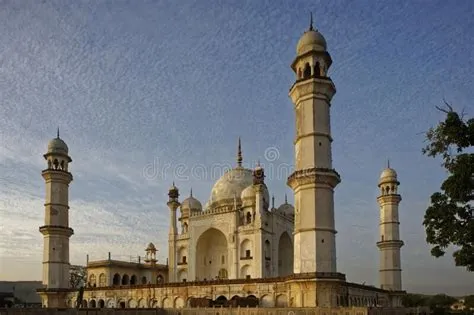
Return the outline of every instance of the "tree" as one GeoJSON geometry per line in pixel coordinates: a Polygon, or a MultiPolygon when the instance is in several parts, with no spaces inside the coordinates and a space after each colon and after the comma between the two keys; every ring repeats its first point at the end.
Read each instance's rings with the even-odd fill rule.
{"type": "Polygon", "coordinates": [[[464,298],[464,304],[468,310],[469,309],[474,308],[474,295],[469,295],[464,298]]]}
{"type": "Polygon", "coordinates": [[[453,297],[449,296],[445,294],[439,294],[432,296],[429,300],[429,305],[432,310],[445,310],[449,308],[453,303],[457,301],[457,299],[453,297]]]}
{"type": "Polygon", "coordinates": [[[402,297],[402,303],[404,307],[415,307],[428,306],[428,299],[427,297],[420,294],[414,294],[408,293],[402,297]]]}
{"type": "Polygon", "coordinates": [[[429,144],[422,150],[423,154],[432,157],[442,156],[443,161],[442,166],[448,171],[447,179],[441,184],[441,191],[431,195],[431,204],[426,211],[423,223],[426,233],[427,244],[434,245],[431,250],[431,255],[437,258],[443,256],[450,245],[456,247],[453,255],[456,266],[466,267],[467,271],[474,271],[474,222],[473,218],[474,204],[474,154],[472,150],[474,146],[474,118],[466,120],[463,113],[459,114],[445,101],[446,108],[435,107],[446,114],[446,118],[434,128],[430,128],[426,134],[429,144]]]}
{"type": "Polygon", "coordinates": [[[87,278],[87,271],[85,267],[83,266],[76,265],[72,265],[71,264],[69,273],[70,275],[70,284],[71,288],[78,288],[85,285],[87,278]]]}

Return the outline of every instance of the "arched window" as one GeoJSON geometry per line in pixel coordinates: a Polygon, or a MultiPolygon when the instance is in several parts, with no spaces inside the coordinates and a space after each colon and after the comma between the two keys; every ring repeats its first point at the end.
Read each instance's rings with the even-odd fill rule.
{"type": "Polygon", "coordinates": [[[225,269],[220,269],[219,271],[218,278],[221,279],[227,279],[228,277],[227,270],[225,269]]]}
{"type": "Polygon", "coordinates": [[[165,281],[164,280],[162,275],[158,275],[156,280],[157,284],[161,284],[165,281]]]}
{"type": "Polygon", "coordinates": [[[246,219],[246,223],[249,224],[252,222],[252,216],[250,212],[247,212],[246,219]]]}
{"type": "Polygon", "coordinates": [[[90,286],[94,287],[95,284],[96,286],[96,278],[95,274],[91,274],[89,278],[89,282],[90,286]]]}
{"type": "Polygon", "coordinates": [[[103,273],[102,272],[99,276],[99,285],[100,287],[104,287],[107,286],[106,279],[106,275],[103,273]]]}
{"type": "Polygon", "coordinates": [[[143,276],[141,280],[142,285],[143,284],[146,284],[147,283],[147,279],[146,276],[143,276]]]}
{"type": "Polygon", "coordinates": [[[132,285],[136,285],[137,283],[137,279],[136,275],[132,275],[130,279],[130,284],[132,285]]]}
{"type": "Polygon", "coordinates": [[[113,278],[113,285],[120,285],[121,281],[121,278],[119,274],[117,273],[116,273],[113,278]]]}
{"type": "Polygon", "coordinates": [[[264,246],[264,251],[265,259],[269,260],[271,257],[271,251],[270,244],[269,240],[266,240],[264,244],[265,248],[264,246]]]}
{"type": "Polygon", "coordinates": [[[317,61],[314,67],[314,74],[316,77],[320,77],[321,76],[321,72],[320,63],[318,62],[317,61]]]}
{"type": "Polygon", "coordinates": [[[308,62],[307,64],[306,62],[304,70],[303,77],[305,79],[309,78],[311,75],[311,68],[308,62]]]}
{"type": "Polygon", "coordinates": [[[123,285],[128,285],[129,283],[129,277],[126,273],[125,275],[123,275],[121,283],[123,285]]]}

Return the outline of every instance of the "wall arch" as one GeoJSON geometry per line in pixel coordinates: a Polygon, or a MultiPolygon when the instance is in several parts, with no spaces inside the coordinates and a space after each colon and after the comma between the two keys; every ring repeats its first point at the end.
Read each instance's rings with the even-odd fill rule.
{"type": "Polygon", "coordinates": [[[96,279],[96,275],[95,274],[91,274],[89,277],[89,282],[90,286],[94,287],[95,286],[97,285],[96,279]]]}
{"type": "Polygon", "coordinates": [[[252,277],[251,276],[251,269],[250,265],[246,264],[247,265],[242,266],[240,270],[240,278],[244,279],[249,277],[248,276],[252,277]]]}
{"type": "Polygon", "coordinates": [[[99,285],[97,286],[102,287],[108,286],[107,285],[107,279],[105,273],[101,273],[99,276],[99,285]]]}
{"type": "Polygon", "coordinates": [[[185,302],[183,298],[181,297],[176,297],[176,298],[174,302],[174,307],[177,308],[184,308],[185,306],[185,302]]]}
{"type": "Polygon", "coordinates": [[[265,295],[260,298],[260,306],[263,307],[275,307],[273,299],[271,295],[265,295]]]}
{"type": "Polygon", "coordinates": [[[187,248],[183,246],[178,249],[178,264],[183,264],[187,263],[187,248]]]}
{"type": "Polygon", "coordinates": [[[178,277],[178,281],[181,282],[186,281],[188,277],[187,269],[182,269],[180,270],[179,270],[177,275],[178,277]]]}
{"type": "Polygon", "coordinates": [[[108,299],[106,304],[107,306],[107,308],[115,308],[116,304],[114,299],[108,299]]]}
{"type": "Polygon", "coordinates": [[[285,294],[281,294],[276,297],[276,307],[280,307],[285,308],[283,307],[288,307],[288,299],[286,295],[285,294]]]}
{"type": "Polygon", "coordinates": [[[114,273],[113,280],[113,285],[120,285],[121,283],[121,278],[120,274],[116,273],[115,275],[114,273]]]}
{"type": "Polygon", "coordinates": [[[294,256],[293,249],[293,243],[289,235],[286,231],[281,234],[278,243],[278,274],[280,277],[290,275],[293,273],[293,260],[294,256]]]}
{"type": "Polygon", "coordinates": [[[224,269],[228,270],[228,243],[225,234],[219,230],[214,228],[210,228],[200,235],[197,242],[196,251],[196,260],[195,264],[196,268],[196,279],[202,280],[205,279],[211,280],[219,276],[219,270],[224,269]]]}
{"type": "Polygon", "coordinates": [[[122,276],[121,285],[129,285],[130,283],[130,279],[128,275],[129,274],[125,274],[122,276]]]}
{"type": "Polygon", "coordinates": [[[252,247],[252,243],[249,239],[245,239],[241,242],[240,247],[240,257],[243,258],[249,258],[253,256],[252,247]]]}
{"type": "Polygon", "coordinates": [[[132,299],[131,298],[128,302],[128,307],[131,308],[137,308],[138,304],[136,300],[132,299]]]}
{"type": "Polygon", "coordinates": [[[105,301],[103,299],[99,299],[98,304],[98,308],[104,308],[105,306],[105,301]]]}
{"type": "Polygon", "coordinates": [[[163,299],[162,303],[162,307],[165,308],[173,308],[173,300],[171,298],[167,297],[163,299]]]}
{"type": "Polygon", "coordinates": [[[144,298],[140,298],[137,302],[137,307],[140,308],[145,308],[146,306],[146,302],[144,298]]]}

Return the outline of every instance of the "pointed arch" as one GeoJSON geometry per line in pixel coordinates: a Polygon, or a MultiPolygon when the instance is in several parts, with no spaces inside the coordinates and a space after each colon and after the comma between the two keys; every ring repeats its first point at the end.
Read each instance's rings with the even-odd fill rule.
{"type": "Polygon", "coordinates": [[[293,243],[291,238],[288,233],[288,232],[284,231],[281,235],[279,239],[278,246],[278,276],[285,276],[289,275],[293,273],[293,260],[294,256],[293,249],[293,243]]]}

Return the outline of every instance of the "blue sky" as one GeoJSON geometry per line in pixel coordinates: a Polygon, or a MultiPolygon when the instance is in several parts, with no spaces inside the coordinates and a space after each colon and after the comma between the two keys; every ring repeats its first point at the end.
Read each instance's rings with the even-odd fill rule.
{"type": "Polygon", "coordinates": [[[473,275],[455,267],[450,255],[441,259],[431,258],[421,222],[431,194],[438,189],[445,175],[439,161],[423,156],[424,131],[444,117],[433,107],[442,104],[443,98],[472,115],[474,53],[474,1],[353,1],[24,1],[2,0],[0,4],[0,200],[0,280],[41,280],[42,237],[37,228],[43,224],[44,183],[40,173],[45,166],[42,156],[50,139],[55,136],[57,125],[70,150],[74,179],[70,191],[70,222],[76,233],[71,239],[71,263],[84,264],[88,253],[91,259],[103,259],[109,250],[115,258],[128,259],[132,255],[143,255],[146,244],[151,241],[158,245],[160,262],[166,261],[168,227],[167,190],[174,179],[184,198],[192,186],[194,195],[204,204],[208,199],[218,166],[235,164],[237,137],[242,137],[245,164],[250,167],[259,159],[267,170],[267,183],[278,204],[283,203],[285,192],[293,200],[284,172],[275,172],[293,161],[294,115],[288,91],[295,78],[289,66],[295,56],[297,40],[308,26],[309,12],[313,11],[316,26],[326,38],[333,61],[330,73],[337,89],[332,105],[333,163],[343,179],[335,193],[338,267],[352,282],[378,283],[378,230],[377,179],[388,157],[400,176],[402,200],[400,207],[401,235],[406,244],[402,249],[403,286],[406,290],[424,292],[472,293],[473,275]],[[269,162],[269,152],[277,153],[269,162]]]}

